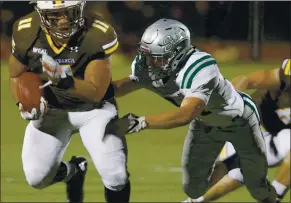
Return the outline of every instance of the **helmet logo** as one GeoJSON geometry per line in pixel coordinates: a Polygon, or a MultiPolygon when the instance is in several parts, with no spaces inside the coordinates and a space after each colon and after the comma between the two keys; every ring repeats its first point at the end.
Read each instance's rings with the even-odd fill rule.
{"type": "Polygon", "coordinates": [[[180,30],[175,29],[175,33],[173,35],[169,35],[165,37],[163,42],[165,47],[165,52],[168,52],[172,50],[175,45],[187,37],[186,34],[186,33],[179,29],[180,30]]]}

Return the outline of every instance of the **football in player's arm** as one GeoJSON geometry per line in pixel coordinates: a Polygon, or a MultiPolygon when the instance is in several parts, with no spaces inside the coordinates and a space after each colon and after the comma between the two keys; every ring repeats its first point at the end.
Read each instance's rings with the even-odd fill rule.
{"type": "MultiPolygon", "coordinates": [[[[252,73],[248,75],[244,75],[235,77],[232,81],[234,87],[242,91],[247,90],[255,89],[256,90],[264,90],[276,92],[286,92],[290,91],[290,71],[291,59],[285,59],[282,64],[281,67],[269,70],[259,70],[252,73]]],[[[219,173],[223,173],[226,175],[219,180],[214,177],[216,180],[211,188],[200,198],[207,202],[215,200],[240,187],[244,185],[242,175],[238,168],[232,171],[228,175],[226,170],[221,166],[214,174],[219,173]]],[[[276,191],[277,195],[277,202],[280,202],[288,191],[290,186],[290,150],[286,157],[282,160],[279,168],[272,183],[276,191]]],[[[264,96],[259,92],[254,92],[255,95],[264,96]]],[[[220,162],[217,162],[217,165],[224,164],[220,162]]],[[[279,148],[281,146],[276,146],[279,148]]],[[[202,202],[198,200],[197,202],[202,202]]],[[[259,101],[259,97],[257,100],[259,101]]]]}

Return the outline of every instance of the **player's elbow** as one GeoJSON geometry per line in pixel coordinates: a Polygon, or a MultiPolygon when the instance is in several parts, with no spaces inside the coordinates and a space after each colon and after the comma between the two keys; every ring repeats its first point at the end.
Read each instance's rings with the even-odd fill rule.
{"type": "Polygon", "coordinates": [[[22,64],[12,55],[11,55],[9,59],[9,74],[10,78],[16,78],[20,76],[23,72],[27,71],[27,66],[22,64]]]}
{"type": "Polygon", "coordinates": [[[186,113],[184,113],[183,116],[180,116],[179,121],[179,122],[181,126],[187,125],[195,118],[188,112],[186,113]]]}
{"type": "Polygon", "coordinates": [[[176,119],[179,119],[181,124],[182,125],[186,125],[188,124],[198,116],[202,111],[204,107],[204,104],[201,103],[201,105],[196,104],[194,105],[188,103],[188,105],[185,103],[184,102],[180,108],[180,116],[176,119]]]}
{"type": "Polygon", "coordinates": [[[94,103],[98,103],[103,100],[106,99],[104,100],[114,97],[114,89],[112,85],[110,85],[106,88],[102,87],[103,86],[98,87],[94,86],[93,95],[92,93],[91,101],[94,103]]]}
{"type": "Polygon", "coordinates": [[[105,94],[103,94],[99,91],[95,90],[97,91],[94,91],[90,99],[91,101],[91,102],[95,103],[99,103],[104,97],[105,94]]]}
{"type": "Polygon", "coordinates": [[[123,96],[122,92],[119,90],[121,89],[119,83],[115,81],[113,81],[112,84],[114,91],[114,95],[115,97],[119,97],[123,96]]]}

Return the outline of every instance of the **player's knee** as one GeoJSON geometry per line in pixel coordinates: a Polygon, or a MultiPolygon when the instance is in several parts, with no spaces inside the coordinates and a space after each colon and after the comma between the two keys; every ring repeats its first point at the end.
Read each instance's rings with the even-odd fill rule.
{"type": "Polygon", "coordinates": [[[109,189],[113,191],[120,191],[125,187],[128,182],[129,176],[126,170],[121,170],[111,173],[105,173],[101,174],[104,186],[109,189]]]}
{"type": "Polygon", "coordinates": [[[237,168],[233,169],[228,172],[228,176],[233,179],[239,181],[241,183],[245,182],[244,181],[243,175],[242,174],[240,168],[237,168]]]}
{"type": "Polygon", "coordinates": [[[262,181],[260,184],[254,184],[250,183],[246,184],[246,186],[251,196],[255,199],[259,201],[261,201],[267,198],[268,197],[271,190],[271,187],[268,181],[264,181],[264,185],[262,181]]]}
{"type": "Polygon", "coordinates": [[[50,184],[46,184],[48,183],[48,172],[39,167],[32,167],[24,169],[24,171],[27,183],[31,186],[36,189],[42,189],[48,186],[50,184]]]}

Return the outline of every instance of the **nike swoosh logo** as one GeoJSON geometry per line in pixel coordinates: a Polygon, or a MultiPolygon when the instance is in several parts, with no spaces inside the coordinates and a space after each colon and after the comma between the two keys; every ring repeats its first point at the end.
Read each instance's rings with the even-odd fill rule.
{"type": "Polygon", "coordinates": [[[128,129],[126,133],[127,133],[134,129],[139,123],[139,121],[138,120],[134,120],[135,123],[134,123],[130,129],[128,129]]]}

